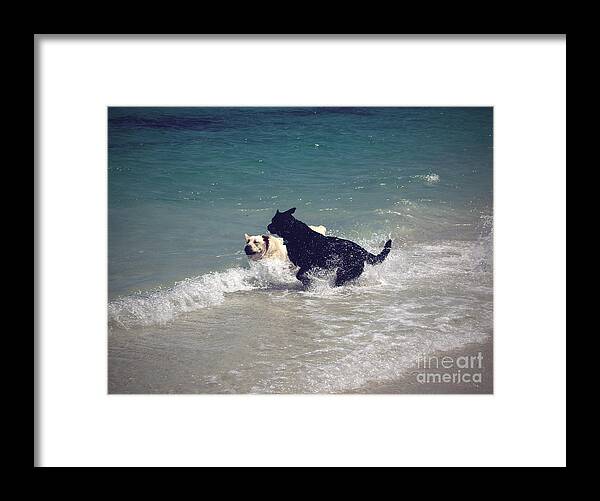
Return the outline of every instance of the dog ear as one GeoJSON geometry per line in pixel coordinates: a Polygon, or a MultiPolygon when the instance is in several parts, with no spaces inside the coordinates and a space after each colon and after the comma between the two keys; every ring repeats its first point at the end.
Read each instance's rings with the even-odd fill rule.
{"type": "Polygon", "coordinates": [[[290,215],[294,213],[296,210],[295,206],[294,208],[288,209],[290,210],[285,211],[286,214],[290,214],[290,215]]]}
{"type": "Polygon", "coordinates": [[[276,216],[278,214],[280,214],[280,212],[277,208],[276,212],[276,216]]]}
{"type": "Polygon", "coordinates": [[[250,238],[250,237],[249,235],[245,233],[244,236],[244,237],[247,242],[250,238]]]}

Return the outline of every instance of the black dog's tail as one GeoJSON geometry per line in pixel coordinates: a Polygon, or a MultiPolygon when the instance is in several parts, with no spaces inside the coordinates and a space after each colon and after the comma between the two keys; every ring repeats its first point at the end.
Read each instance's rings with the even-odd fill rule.
{"type": "Polygon", "coordinates": [[[383,250],[377,255],[372,254],[367,252],[366,262],[369,264],[374,265],[382,263],[385,259],[391,250],[392,241],[391,239],[386,242],[383,250]]]}

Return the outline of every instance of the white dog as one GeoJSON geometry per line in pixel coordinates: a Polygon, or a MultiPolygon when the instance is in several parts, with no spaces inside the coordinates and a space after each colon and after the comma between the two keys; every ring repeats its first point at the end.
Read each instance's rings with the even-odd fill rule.
{"type": "MultiPolygon", "coordinates": [[[[258,235],[252,236],[244,234],[246,243],[244,250],[249,260],[256,261],[263,259],[277,259],[283,261],[289,261],[287,250],[282,238],[271,235],[258,235]]],[[[327,227],[321,226],[308,226],[313,230],[325,236],[327,227]]]]}

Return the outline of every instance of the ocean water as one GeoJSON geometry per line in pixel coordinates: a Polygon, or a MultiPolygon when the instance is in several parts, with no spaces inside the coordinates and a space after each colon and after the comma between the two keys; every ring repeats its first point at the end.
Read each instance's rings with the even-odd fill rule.
{"type": "Polygon", "coordinates": [[[118,393],[330,393],[359,391],[404,377],[420,355],[456,349],[474,343],[490,343],[492,338],[493,120],[492,108],[110,108],[108,115],[109,225],[108,322],[109,392],[118,393]],[[319,274],[306,291],[285,265],[267,262],[249,263],[243,251],[244,233],[263,234],[275,211],[296,207],[296,217],[308,224],[325,225],[329,234],[356,241],[377,254],[387,238],[393,238],[393,249],[383,265],[367,267],[357,283],[333,289],[330,274],[319,274]]]}

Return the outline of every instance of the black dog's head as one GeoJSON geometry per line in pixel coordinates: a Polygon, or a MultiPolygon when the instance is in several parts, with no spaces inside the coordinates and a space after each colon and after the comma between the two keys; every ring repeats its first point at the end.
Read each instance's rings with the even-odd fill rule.
{"type": "Polygon", "coordinates": [[[296,208],[292,208],[284,212],[280,212],[277,209],[276,213],[272,219],[272,222],[267,226],[267,230],[271,233],[275,234],[281,237],[286,238],[292,231],[292,229],[296,220],[292,214],[295,212],[296,208]]]}

